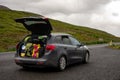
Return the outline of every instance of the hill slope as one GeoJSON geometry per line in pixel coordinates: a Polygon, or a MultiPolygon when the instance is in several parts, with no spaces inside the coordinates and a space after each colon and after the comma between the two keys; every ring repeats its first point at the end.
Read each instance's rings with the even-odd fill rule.
{"type": "MultiPolygon", "coordinates": [[[[14,19],[23,17],[32,16],[39,16],[36,14],[34,14],[26,12],[19,11],[9,10],[0,9],[0,45],[1,43],[0,47],[0,51],[9,51],[14,49],[16,44],[26,35],[30,33],[30,32],[27,31],[22,25],[15,22],[14,19]]],[[[50,19],[50,21],[53,27],[53,32],[63,32],[71,34],[81,41],[88,44],[93,44],[107,42],[112,41],[110,40],[116,41],[120,41],[120,39],[112,35],[102,31],[98,30],[85,27],[72,25],[67,23],[62,22],[50,19]]]]}
{"type": "Polygon", "coordinates": [[[0,4],[0,9],[10,10],[8,7],[1,5],[0,4]]]}

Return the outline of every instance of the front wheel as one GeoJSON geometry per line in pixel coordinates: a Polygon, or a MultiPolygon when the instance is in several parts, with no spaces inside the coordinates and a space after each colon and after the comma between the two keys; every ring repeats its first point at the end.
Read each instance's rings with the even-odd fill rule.
{"type": "Polygon", "coordinates": [[[89,62],[89,58],[90,58],[88,51],[83,58],[82,63],[88,63],[89,62]]]}
{"type": "Polygon", "coordinates": [[[65,69],[67,64],[66,58],[63,56],[59,58],[58,63],[58,69],[61,71],[65,69]]]}

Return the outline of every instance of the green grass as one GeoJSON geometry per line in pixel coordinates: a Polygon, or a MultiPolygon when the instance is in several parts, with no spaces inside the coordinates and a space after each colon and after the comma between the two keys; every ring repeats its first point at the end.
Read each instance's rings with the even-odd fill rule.
{"type": "Polygon", "coordinates": [[[116,44],[118,45],[113,44],[108,47],[115,49],[119,49],[120,51],[120,45],[116,44]]]}
{"type": "MultiPolygon", "coordinates": [[[[1,43],[0,48],[0,52],[9,51],[15,50],[15,48],[16,44],[26,35],[31,33],[25,29],[22,24],[19,24],[14,21],[14,19],[23,17],[34,16],[38,16],[40,15],[36,14],[25,12],[20,11],[8,10],[1,9],[0,12],[0,45],[1,43]]],[[[118,38],[112,35],[102,31],[90,28],[89,28],[82,26],[78,26],[70,24],[55,20],[51,19],[50,20],[50,21],[53,27],[53,32],[61,32],[68,33],[74,36],[80,41],[86,44],[97,44],[106,43],[112,40],[112,41],[116,42],[120,41],[120,38],[118,38]]]]}

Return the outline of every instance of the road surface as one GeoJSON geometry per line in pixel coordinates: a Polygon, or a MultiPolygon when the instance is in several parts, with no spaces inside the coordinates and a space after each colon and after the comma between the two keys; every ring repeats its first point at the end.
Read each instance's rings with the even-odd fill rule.
{"type": "Polygon", "coordinates": [[[15,64],[14,61],[14,53],[12,53],[0,54],[0,80],[120,80],[120,50],[116,50],[112,49],[102,46],[89,46],[90,50],[91,56],[90,62],[87,64],[77,64],[67,67],[67,69],[65,71],[59,72],[51,68],[44,68],[28,70],[23,69],[15,64]]]}

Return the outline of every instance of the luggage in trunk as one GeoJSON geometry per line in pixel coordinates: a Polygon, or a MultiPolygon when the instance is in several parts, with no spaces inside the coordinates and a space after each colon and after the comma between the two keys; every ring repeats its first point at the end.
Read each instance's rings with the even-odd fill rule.
{"type": "Polygon", "coordinates": [[[22,42],[22,44],[20,48],[21,49],[20,52],[21,50],[20,55],[22,57],[26,57],[35,58],[39,58],[43,56],[44,54],[46,44],[47,38],[47,36],[40,36],[36,34],[31,34],[33,35],[30,35],[24,38],[22,42]]]}

